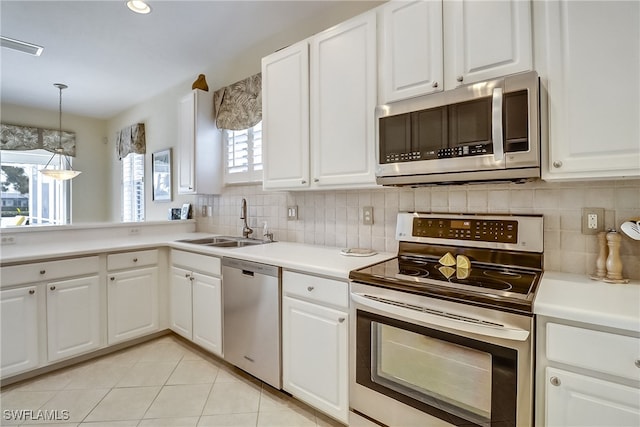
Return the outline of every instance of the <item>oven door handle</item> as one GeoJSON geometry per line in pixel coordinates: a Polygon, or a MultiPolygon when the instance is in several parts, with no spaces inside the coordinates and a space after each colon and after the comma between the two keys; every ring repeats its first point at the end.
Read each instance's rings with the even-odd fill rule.
{"type": "Polygon", "coordinates": [[[368,307],[406,318],[407,318],[431,325],[443,327],[457,331],[514,341],[525,341],[529,338],[530,332],[526,330],[518,328],[510,328],[505,326],[477,323],[455,315],[447,316],[432,312],[421,311],[410,307],[385,303],[376,300],[360,294],[352,293],[351,296],[353,301],[365,307],[368,307]]]}

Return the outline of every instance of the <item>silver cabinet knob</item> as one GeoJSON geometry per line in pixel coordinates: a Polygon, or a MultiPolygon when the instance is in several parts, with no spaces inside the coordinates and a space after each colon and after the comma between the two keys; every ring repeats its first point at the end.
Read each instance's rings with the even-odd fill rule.
{"type": "Polygon", "coordinates": [[[314,182],[317,182],[315,183],[319,182],[319,179],[318,178],[314,178],[314,182]]]}
{"type": "Polygon", "coordinates": [[[347,320],[343,317],[341,318],[339,318],[338,321],[340,323],[344,323],[345,320],[347,320]]]}
{"type": "Polygon", "coordinates": [[[310,293],[311,292],[314,290],[314,287],[312,286],[308,286],[307,289],[310,293]]]}
{"type": "Polygon", "coordinates": [[[50,290],[53,291],[56,289],[56,286],[50,286],[50,290]]]}
{"type": "Polygon", "coordinates": [[[439,86],[438,82],[434,82],[432,85],[433,88],[437,88],[439,86]]]}
{"type": "Polygon", "coordinates": [[[302,180],[301,182],[302,184],[306,184],[307,183],[306,180],[302,180]]]}
{"type": "Polygon", "coordinates": [[[561,383],[560,379],[557,377],[554,376],[550,378],[550,383],[555,386],[559,386],[561,383]]]}
{"type": "Polygon", "coordinates": [[[115,281],[115,277],[111,276],[113,277],[110,277],[111,282],[112,281],[115,281]]]}
{"type": "Polygon", "coordinates": [[[635,360],[635,366],[639,368],[640,368],[640,359],[636,359],[638,360],[635,360]]]}
{"type": "Polygon", "coordinates": [[[553,163],[553,167],[556,168],[561,168],[563,164],[562,161],[554,161],[553,163]]]}
{"type": "Polygon", "coordinates": [[[462,76],[458,76],[456,80],[459,82],[463,82],[463,76],[461,75],[462,76]]]}
{"type": "Polygon", "coordinates": [[[133,262],[135,263],[138,262],[138,258],[133,258],[133,262]]]}
{"type": "Polygon", "coordinates": [[[41,270],[39,271],[40,275],[44,275],[46,272],[46,270],[41,270]]]}
{"type": "MultiPolygon", "coordinates": [[[[34,289],[30,289],[28,293],[31,295],[35,294],[35,290],[34,289]]],[[[638,364],[638,361],[637,362],[638,364]]]]}

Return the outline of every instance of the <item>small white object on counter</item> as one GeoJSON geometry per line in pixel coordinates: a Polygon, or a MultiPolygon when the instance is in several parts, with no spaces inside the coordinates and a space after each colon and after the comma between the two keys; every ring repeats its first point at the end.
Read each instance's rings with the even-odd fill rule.
{"type": "Polygon", "coordinates": [[[533,306],[535,314],[608,327],[640,333],[640,281],[631,281],[626,284],[614,284],[591,280],[586,276],[574,274],[546,271],[541,280],[533,306]]]}
{"type": "Polygon", "coordinates": [[[351,256],[364,257],[371,256],[377,254],[377,252],[370,249],[362,248],[343,248],[345,249],[341,249],[340,254],[346,256],[351,256]]]}

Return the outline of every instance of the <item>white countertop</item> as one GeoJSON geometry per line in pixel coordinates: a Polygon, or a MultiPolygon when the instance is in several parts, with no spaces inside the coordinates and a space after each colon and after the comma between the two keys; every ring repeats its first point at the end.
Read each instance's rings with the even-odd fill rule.
{"type": "Polygon", "coordinates": [[[543,275],[534,303],[534,313],[536,314],[630,331],[640,333],[640,281],[632,281],[627,284],[613,284],[592,280],[583,275],[546,271],[543,275]]]}
{"type": "Polygon", "coordinates": [[[280,242],[237,248],[221,248],[178,242],[180,240],[214,236],[210,233],[176,233],[151,236],[135,236],[100,239],[46,242],[24,245],[17,244],[2,247],[1,259],[2,265],[42,260],[127,250],[143,249],[166,246],[221,257],[225,256],[274,265],[293,270],[321,275],[344,280],[348,279],[349,271],[392,258],[396,254],[382,253],[366,257],[354,257],[340,255],[340,248],[318,246],[298,243],[280,242]]]}

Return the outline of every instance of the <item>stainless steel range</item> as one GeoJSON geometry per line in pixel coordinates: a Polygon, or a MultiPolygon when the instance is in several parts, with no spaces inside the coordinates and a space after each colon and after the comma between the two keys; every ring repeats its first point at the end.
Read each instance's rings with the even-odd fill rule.
{"type": "Polygon", "coordinates": [[[543,216],[399,213],[396,236],[399,241],[399,252],[396,258],[351,272],[352,331],[350,404],[352,410],[388,426],[533,426],[533,388],[534,326],[532,304],[543,267],[543,216]]]}

